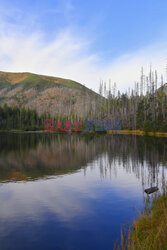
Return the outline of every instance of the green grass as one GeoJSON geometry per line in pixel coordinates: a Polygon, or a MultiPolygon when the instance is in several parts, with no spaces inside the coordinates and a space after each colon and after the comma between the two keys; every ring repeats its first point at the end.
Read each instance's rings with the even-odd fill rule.
{"type": "Polygon", "coordinates": [[[31,88],[35,88],[39,91],[41,91],[48,88],[55,87],[64,87],[76,89],[83,91],[90,92],[88,93],[93,93],[93,92],[84,86],[79,83],[76,82],[71,80],[58,78],[47,77],[43,77],[36,75],[31,75],[25,79],[21,81],[20,81],[14,85],[14,87],[21,86],[22,86],[24,90],[30,89],[31,88]]]}
{"type": "Polygon", "coordinates": [[[163,250],[167,249],[167,195],[166,193],[162,195],[157,196],[159,197],[154,198],[151,208],[151,213],[148,214],[147,209],[144,214],[140,214],[140,218],[139,219],[134,221],[133,225],[129,230],[128,232],[124,234],[122,232],[121,237],[121,247],[123,250],[125,249],[132,250],[130,249],[137,250],[163,250]]]}
{"type": "Polygon", "coordinates": [[[55,87],[55,83],[51,80],[43,79],[37,76],[31,75],[33,76],[28,77],[25,79],[14,85],[15,87],[20,86],[24,87],[23,88],[23,90],[27,90],[31,88],[34,88],[38,90],[39,91],[41,91],[47,88],[54,87],[55,87]]]}

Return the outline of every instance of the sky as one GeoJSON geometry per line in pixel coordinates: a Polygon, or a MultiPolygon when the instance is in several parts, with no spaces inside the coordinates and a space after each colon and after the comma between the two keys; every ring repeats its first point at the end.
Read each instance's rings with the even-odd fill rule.
{"type": "Polygon", "coordinates": [[[0,71],[21,72],[29,72],[66,78],[74,80],[86,85],[90,88],[97,91],[101,80],[106,81],[116,82],[118,89],[123,90],[133,86],[135,81],[139,81],[141,68],[144,67],[145,74],[148,74],[150,65],[159,72],[159,76],[163,73],[165,81],[167,77],[165,68],[167,67],[167,0],[102,0],[30,0],[0,0],[0,71]]]}

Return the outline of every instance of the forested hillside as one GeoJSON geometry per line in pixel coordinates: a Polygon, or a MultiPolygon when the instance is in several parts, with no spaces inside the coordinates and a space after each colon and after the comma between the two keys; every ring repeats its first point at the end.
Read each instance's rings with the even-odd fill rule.
{"type": "Polygon", "coordinates": [[[0,72],[0,129],[44,129],[44,121],[46,118],[50,118],[61,121],[68,120],[80,120],[84,123],[84,119],[107,121],[120,121],[121,125],[121,129],[151,131],[167,131],[167,84],[164,84],[162,76],[159,82],[157,72],[150,70],[149,76],[145,76],[142,69],[140,82],[135,83],[135,87],[123,93],[118,90],[115,83],[112,87],[110,83],[100,82],[99,90],[99,94],[96,93],[82,85],[76,82],[59,78],[41,76],[28,73],[8,73],[0,72]]]}
{"type": "Polygon", "coordinates": [[[101,82],[99,91],[102,95],[106,97],[103,101],[103,104],[99,115],[101,119],[112,120],[117,120],[121,121],[121,125],[122,129],[138,130],[151,131],[167,131],[167,84],[164,84],[163,77],[159,80],[157,72],[151,70],[148,76],[144,75],[142,68],[141,73],[141,78],[140,82],[136,82],[134,88],[132,89],[129,88],[125,93],[121,93],[117,89],[115,83],[112,87],[110,83],[108,85],[104,82],[101,82]]]}
{"type": "Polygon", "coordinates": [[[93,113],[95,106],[95,102],[97,102],[100,96],[94,92],[83,85],[74,81],[67,79],[60,78],[40,75],[28,73],[14,73],[0,72],[0,106],[2,107],[6,104],[11,107],[16,106],[20,108],[31,109],[35,109],[40,116],[43,113],[48,113],[55,116],[58,114],[62,114],[70,117],[72,114],[78,116],[82,116],[87,113],[93,113]]]}

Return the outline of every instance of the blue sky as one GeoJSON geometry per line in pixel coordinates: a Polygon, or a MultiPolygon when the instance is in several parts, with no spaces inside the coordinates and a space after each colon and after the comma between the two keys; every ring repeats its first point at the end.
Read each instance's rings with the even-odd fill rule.
{"type": "Polygon", "coordinates": [[[11,0],[0,0],[0,43],[1,49],[0,56],[1,70],[12,71],[31,71],[37,73],[50,74],[67,78],[71,78],[81,82],[96,90],[100,79],[116,81],[121,89],[132,85],[139,77],[140,67],[143,65],[147,73],[150,63],[162,73],[164,73],[167,54],[167,0],[125,0],[106,0],[102,1],[98,0],[11,0]]]}

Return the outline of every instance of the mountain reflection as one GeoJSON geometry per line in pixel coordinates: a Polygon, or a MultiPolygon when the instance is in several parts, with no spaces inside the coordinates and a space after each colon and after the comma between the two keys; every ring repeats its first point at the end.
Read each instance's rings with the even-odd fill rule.
{"type": "Polygon", "coordinates": [[[88,163],[93,168],[98,166],[101,178],[109,178],[112,176],[116,177],[120,166],[127,173],[131,173],[135,174],[136,178],[141,180],[143,186],[160,185],[165,186],[165,174],[167,158],[167,140],[162,138],[145,137],[120,135],[109,135],[97,137],[91,136],[87,138],[80,135],[66,135],[54,134],[34,133],[21,134],[4,133],[0,135],[0,181],[3,182],[36,180],[42,178],[50,178],[57,175],[67,174],[78,170],[84,168],[85,175],[88,163]]]}

